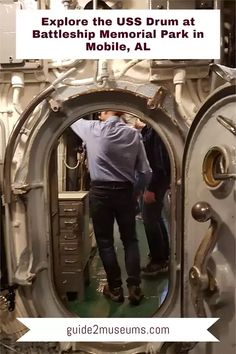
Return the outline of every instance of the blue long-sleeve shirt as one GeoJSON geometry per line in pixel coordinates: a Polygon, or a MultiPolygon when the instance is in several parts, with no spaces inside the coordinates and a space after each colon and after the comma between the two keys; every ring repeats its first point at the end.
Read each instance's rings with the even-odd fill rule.
{"type": "Polygon", "coordinates": [[[150,181],[152,172],[145,151],[141,136],[137,130],[126,125],[119,117],[114,116],[104,121],[96,121],[80,119],[71,126],[74,132],[84,141],[86,145],[91,181],[121,181],[135,183],[137,177],[142,183],[146,184],[150,181]]]}

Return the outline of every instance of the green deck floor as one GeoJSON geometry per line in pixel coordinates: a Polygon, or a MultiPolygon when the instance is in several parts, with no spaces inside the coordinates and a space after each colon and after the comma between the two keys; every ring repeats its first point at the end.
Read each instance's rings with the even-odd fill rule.
{"type": "MultiPolygon", "coordinates": [[[[119,237],[117,226],[115,225],[114,233],[115,237],[115,245],[122,274],[123,284],[125,296],[125,302],[121,304],[117,303],[105,298],[102,293],[103,287],[106,282],[106,277],[98,252],[93,256],[90,266],[90,283],[85,290],[85,300],[79,303],[76,301],[70,301],[68,305],[70,311],[81,317],[152,317],[164,299],[168,290],[168,281],[167,274],[158,276],[156,277],[142,278],[142,287],[144,295],[144,298],[138,306],[130,306],[128,299],[128,292],[125,283],[126,275],[124,261],[124,253],[122,244],[119,237]]],[[[136,224],[140,250],[141,254],[141,264],[145,265],[148,259],[148,247],[142,220],[137,220],[136,224]]]]}

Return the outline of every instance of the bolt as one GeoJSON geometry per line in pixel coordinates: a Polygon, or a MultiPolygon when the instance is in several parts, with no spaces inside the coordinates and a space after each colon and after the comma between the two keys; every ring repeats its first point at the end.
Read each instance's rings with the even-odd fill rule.
{"type": "Polygon", "coordinates": [[[194,266],[190,269],[189,274],[189,280],[190,280],[192,285],[194,286],[198,286],[200,278],[200,273],[198,269],[194,266]]]}
{"type": "Polygon", "coordinates": [[[58,112],[60,110],[61,106],[61,102],[56,100],[53,100],[53,99],[49,101],[51,108],[53,112],[58,112]]]}
{"type": "Polygon", "coordinates": [[[197,202],[192,208],[192,214],[193,218],[199,222],[204,222],[208,221],[211,217],[212,215],[212,211],[210,205],[206,202],[197,202]]]}
{"type": "Polygon", "coordinates": [[[196,273],[193,269],[190,271],[190,275],[191,279],[196,279],[196,273]]]}

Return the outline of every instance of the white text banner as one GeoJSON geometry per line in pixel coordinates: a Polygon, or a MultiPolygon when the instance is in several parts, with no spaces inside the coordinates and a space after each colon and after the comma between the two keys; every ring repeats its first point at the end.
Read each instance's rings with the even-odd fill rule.
{"type": "Polygon", "coordinates": [[[220,10],[117,10],[113,11],[103,10],[66,11],[60,12],[52,10],[18,10],[16,21],[16,59],[76,59],[184,59],[220,59],[220,10]]]}
{"type": "Polygon", "coordinates": [[[175,341],[178,342],[186,341],[195,342],[215,342],[219,341],[207,330],[218,320],[215,318],[94,318],[17,318],[30,330],[17,341],[24,342],[49,342],[53,341],[72,342],[92,342],[102,341],[106,342],[121,341],[132,341],[143,342],[141,341],[156,342],[164,341],[171,342],[175,341]]]}

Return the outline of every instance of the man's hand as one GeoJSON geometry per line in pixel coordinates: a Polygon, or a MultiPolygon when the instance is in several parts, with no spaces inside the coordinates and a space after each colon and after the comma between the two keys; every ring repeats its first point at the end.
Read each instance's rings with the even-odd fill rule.
{"type": "Polygon", "coordinates": [[[146,204],[150,204],[156,202],[156,200],[155,193],[150,191],[145,191],[143,195],[143,199],[146,204]]]}

